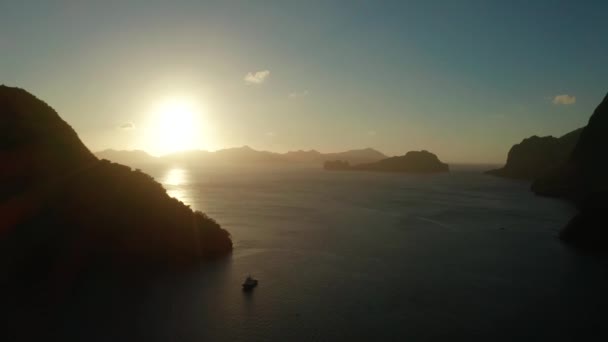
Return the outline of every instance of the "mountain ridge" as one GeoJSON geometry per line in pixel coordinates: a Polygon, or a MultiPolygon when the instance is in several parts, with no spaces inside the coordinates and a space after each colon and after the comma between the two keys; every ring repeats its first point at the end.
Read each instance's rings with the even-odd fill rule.
{"type": "Polygon", "coordinates": [[[521,142],[512,146],[508,153],[506,164],[502,168],[486,171],[486,174],[507,178],[530,180],[534,180],[547,174],[561,165],[566,160],[576,144],[583,128],[578,128],[560,137],[546,136],[541,137],[536,135],[523,139],[521,142]]]}
{"type": "Polygon", "coordinates": [[[32,276],[47,279],[65,276],[65,271],[73,275],[90,268],[104,267],[131,272],[133,267],[139,270],[191,265],[202,260],[228,254],[232,249],[230,234],[215,221],[203,213],[194,211],[178,200],[169,196],[163,187],[150,176],[138,170],[95,157],[80,140],[76,132],[46,103],[23,89],[4,86],[0,86],[0,165],[9,166],[0,168],[0,229],[0,266],[4,274],[31,272],[32,276]],[[78,264],[63,270],[62,264],[71,262],[70,255],[77,254],[78,264]]]}
{"type": "Polygon", "coordinates": [[[346,160],[353,163],[359,163],[374,162],[388,157],[384,154],[372,148],[353,149],[341,152],[337,152],[323,153],[316,150],[300,150],[281,153],[254,149],[246,145],[241,147],[235,147],[222,149],[212,152],[204,150],[196,150],[180,151],[158,157],[153,156],[142,150],[119,150],[107,149],[95,153],[99,158],[106,159],[125,164],[179,162],[193,163],[207,161],[226,163],[237,163],[246,162],[265,163],[269,162],[274,163],[314,163],[321,164],[326,161],[330,160],[339,159],[346,160]]]}

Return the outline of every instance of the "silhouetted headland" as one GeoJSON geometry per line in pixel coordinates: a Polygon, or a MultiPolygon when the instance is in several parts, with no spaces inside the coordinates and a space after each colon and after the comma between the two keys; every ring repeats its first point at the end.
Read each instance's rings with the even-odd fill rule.
{"type": "Polygon", "coordinates": [[[203,213],[194,211],[176,199],[169,197],[163,187],[150,176],[138,170],[96,158],[82,143],[73,129],[48,105],[22,89],[0,86],[0,218],[0,256],[3,275],[27,273],[37,279],[69,278],[89,269],[110,269],[114,272],[148,269],[157,270],[188,266],[202,260],[225,255],[233,249],[230,234],[217,223],[203,213]]]}
{"type": "Polygon", "coordinates": [[[607,226],[608,200],[608,153],[608,94],[593,113],[587,125],[582,131],[577,143],[572,152],[563,164],[548,174],[536,180],[532,185],[532,189],[536,194],[564,198],[572,201],[579,207],[580,212],[562,231],[560,235],[562,239],[584,247],[596,249],[608,250],[608,230],[607,226]]]}
{"type": "Polygon", "coordinates": [[[520,143],[513,146],[510,150],[508,154],[506,165],[502,168],[488,171],[486,173],[492,175],[508,178],[532,180],[536,179],[545,175],[562,165],[568,158],[577,142],[582,129],[582,127],[559,138],[551,136],[540,137],[534,136],[525,139],[520,143]]]}
{"type": "Polygon", "coordinates": [[[399,172],[412,173],[429,173],[448,172],[449,168],[448,164],[442,163],[434,153],[424,151],[411,151],[402,156],[397,156],[383,159],[377,162],[352,165],[346,161],[338,160],[325,162],[323,167],[327,170],[342,170],[365,171],[399,172]]]}
{"type": "Polygon", "coordinates": [[[606,212],[608,212],[608,157],[606,153],[608,149],[608,94],[595,110],[586,126],[571,132],[559,138],[549,137],[531,137],[514,146],[509,152],[507,163],[503,168],[486,172],[486,173],[503,177],[533,180],[531,190],[538,195],[562,198],[573,202],[581,210],[560,233],[560,239],[586,249],[607,250],[608,244],[608,229],[606,229],[606,212]]]}

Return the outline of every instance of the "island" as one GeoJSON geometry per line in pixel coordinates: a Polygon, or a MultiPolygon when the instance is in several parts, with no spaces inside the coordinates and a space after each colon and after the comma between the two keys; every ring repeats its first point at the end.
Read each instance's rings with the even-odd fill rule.
{"type": "Polygon", "coordinates": [[[367,163],[352,165],[346,161],[338,160],[324,162],[324,169],[332,171],[338,170],[342,171],[346,170],[355,171],[371,171],[392,172],[415,173],[430,173],[449,172],[449,168],[448,164],[441,162],[436,155],[423,149],[422,151],[411,151],[402,156],[389,157],[372,163],[367,163]]]}

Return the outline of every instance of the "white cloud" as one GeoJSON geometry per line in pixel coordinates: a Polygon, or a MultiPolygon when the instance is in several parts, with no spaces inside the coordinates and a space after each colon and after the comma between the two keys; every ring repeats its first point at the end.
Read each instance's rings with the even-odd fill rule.
{"type": "Polygon", "coordinates": [[[553,104],[560,105],[568,105],[575,104],[576,102],[576,98],[577,97],[566,94],[561,94],[563,95],[557,95],[552,99],[553,104]]]}
{"type": "Polygon", "coordinates": [[[249,72],[245,75],[244,80],[247,84],[258,85],[259,85],[265,82],[268,78],[270,74],[270,70],[260,70],[262,71],[250,72],[249,72]]]}
{"type": "Polygon", "coordinates": [[[120,125],[119,126],[120,129],[134,129],[135,127],[135,125],[131,122],[127,122],[125,123],[124,123],[120,125]]]}
{"type": "Polygon", "coordinates": [[[305,90],[301,91],[296,91],[289,94],[288,96],[290,99],[294,99],[304,97],[309,95],[309,94],[308,90],[305,90]]]}

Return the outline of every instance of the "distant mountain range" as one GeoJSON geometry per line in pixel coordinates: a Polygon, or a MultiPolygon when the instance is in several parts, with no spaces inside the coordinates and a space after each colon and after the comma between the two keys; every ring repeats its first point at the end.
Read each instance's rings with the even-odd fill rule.
{"type": "Polygon", "coordinates": [[[372,148],[358,149],[334,153],[324,153],[314,150],[302,151],[290,151],[286,153],[280,153],[265,151],[259,151],[247,146],[242,147],[223,149],[213,152],[199,150],[178,152],[160,157],[155,157],[150,155],[144,151],[138,150],[124,151],[126,150],[115,150],[109,149],[95,153],[98,158],[105,159],[115,162],[128,165],[150,163],[178,162],[190,164],[195,164],[201,162],[226,163],[312,163],[321,165],[324,162],[332,160],[343,160],[352,164],[371,163],[387,158],[384,154],[372,148]]]}
{"type": "Polygon", "coordinates": [[[141,150],[130,150],[132,151],[118,150],[108,149],[106,150],[94,153],[99,159],[105,159],[122,164],[125,164],[125,161],[129,161],[131,163],[148,163],[158,159],[141,150]]]}

